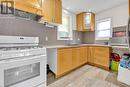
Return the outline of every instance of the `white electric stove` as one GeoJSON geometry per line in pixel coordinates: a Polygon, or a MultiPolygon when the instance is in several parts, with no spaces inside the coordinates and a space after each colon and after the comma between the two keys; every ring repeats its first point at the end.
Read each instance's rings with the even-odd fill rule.
{"type": "Polygon", "coordinates": [[[32,37],[14,36],[0,36],[0,87],[46,87],[46,66],[47,62],[46,55],[46,48],[38,46],[39,42],[39,38],[37,37],[32,37]]]}

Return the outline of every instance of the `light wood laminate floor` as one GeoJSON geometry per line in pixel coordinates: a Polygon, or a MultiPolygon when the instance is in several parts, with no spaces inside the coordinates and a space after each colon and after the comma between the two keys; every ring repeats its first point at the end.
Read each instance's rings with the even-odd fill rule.
{"type": "Polygon", "coordinates": [[[48,74],[48,86],[46,87],[130,87],[130,86],[127,85],[119,82],[117,80],[117,73],[111,72],[95,67],[88,65],[86,65],[82,67],[62,77],[58,79],[55,79],[53,74],[52,73],[48,74]]]}

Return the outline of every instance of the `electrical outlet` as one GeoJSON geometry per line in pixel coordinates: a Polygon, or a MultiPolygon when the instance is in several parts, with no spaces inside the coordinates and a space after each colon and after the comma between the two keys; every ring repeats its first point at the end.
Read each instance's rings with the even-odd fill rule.
{"type": "Polygon", "coordinates": [[[78,41],[80,41],[80,38],[78,38],[78,41]]]}
{"type": "Polygon", "coordinates": [[[46,36],[45,40],[48,41],[48,37],[46,36]]]}

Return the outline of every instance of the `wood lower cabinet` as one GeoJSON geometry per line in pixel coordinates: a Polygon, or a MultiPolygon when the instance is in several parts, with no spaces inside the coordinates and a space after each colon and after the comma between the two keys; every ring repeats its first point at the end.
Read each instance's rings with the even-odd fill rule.
{"type": "Polygon", "coordinates": [[[88,47],[88,56],[87,60],[89,64],[93,64],[94,62],[94,47],[88,47]]]}
{"type": "Polygon", "coordinates": [[[94,65],[98,66],[107,70],[109,70],[110,59],[111,55],[111,48],[109,47],[98,47],[94,46],[96,47],[89,47],[88,50],[89,50],[88,53],[88,64],[94,65]]]}
{"type": "Polygon", "coordinates": [[[57,59],[58,57],[57,63],[58,61],[58,67],[57,70],[58,68],[57,76],[59,76],[65,74],[65,73],[70,71],[86,63],[87,63],[87,47],[79,47],[75,48],[68,48],[58,49],[57,54],[58,54],[57,59]]]}
{"type": "Polygon", "coordinates": [[[76,48],[72,48],[72,57],[73,61],[72,59],[73,67],[74,68],[79,67],[80,66],[86,63],[87,63],[87,58],[88,54],[87,51],[88,53],[87,47],[78,47],[76,48]]]}
{"type": "Polygon", "coordinates": [[[57,58],[58,58],[57,60],[58,64],[57,62],[58,65],[57,70],[57,72],[58,70],[57,75],[61,75],[71,70],[72,68],[72,49],[70,48],[66,48],[62,49],[58,49],[58,53],[57,58]]]}
{"type": "Polygon", "coordinates": [[[75,68],[79,66],[80,66],[81,62],[80,64],[80,56],[81,58],[80,52],[80,48],[72,48],[72,55],[73,63],[72,61],[73,67],[74,68],[75,68]]]}
{"type": "Polygon", "coordinates": [[[109,70],[109,65],[110,57],[111,49],[110,47],[96,46],[84,46],[82,47],[74,47],[62,48],[54,49],[50,49],[47,51],[48,57],[47,55],[48,59],[48,63],[50,67],[50,68],[55,74],[57,78],[60,77],[65,74],[85,64],[86,63],[99,67],[104,68],[104,69],[109,70]]]}
{"type": "Polygon", "coordinates": [[[81,65],[87,63],[88,53],[88,48],[86,47],[79,47],[80,51],[79,54],[80,52],[80,63],[81,65]]]}
{"type": "Polygon", "coordinates": [[[94,47],[94,51],[93,56],[94,60],[94,64],[96,64],[103,67],[107,69],[109,69],[110,59],[110,52],[111,52],[110,48],[106,47],[94,47]]]}

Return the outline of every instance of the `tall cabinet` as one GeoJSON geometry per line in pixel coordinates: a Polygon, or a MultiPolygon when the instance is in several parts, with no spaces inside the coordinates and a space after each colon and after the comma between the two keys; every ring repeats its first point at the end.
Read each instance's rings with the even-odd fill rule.
{"type": "Polygon", "coordinates": [[[94,31],[95,25],[95,14],[91,12],[83,12],[79,14],[77,14],[77,31],[94,31]]]}

